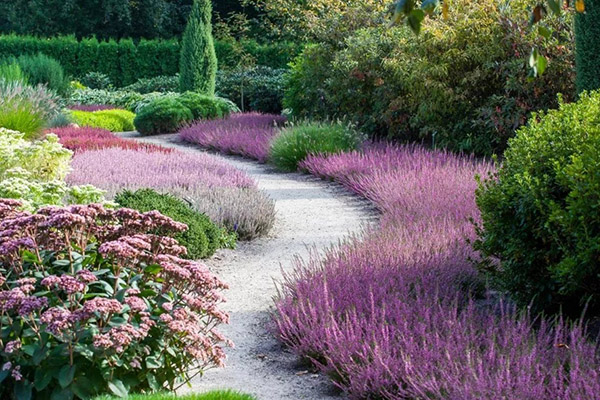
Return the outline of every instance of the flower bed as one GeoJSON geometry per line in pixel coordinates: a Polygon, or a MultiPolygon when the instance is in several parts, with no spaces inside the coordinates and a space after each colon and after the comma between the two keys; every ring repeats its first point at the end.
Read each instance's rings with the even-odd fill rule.
{"type": "Polygon", "coordinates": [[[487,306],[477,300],[483,286],[469,260],[474,255],[467,240],[474,238],[474,228],[469,218],[478,216],[474,195],[476,187],[475,174],[485,175],[492,169],[491,165],[441,152],[432,152],[416,147],[390,146],[371,146],[364,153],[354,152],[327,157],[311,155],[301,166],[317,176],[338,181],[354,192],[371,200],[382,212],[380,227],[366,232],[364,237],[331,250],[323,260],[313,259],[298,263],[295,272],[287,277],[278,300],[276,321],[280,338],[300,355],[311,359],[353,399],[377,398],[395,400],[411,398],[454,399],[590,399],[600,397],[600,360],[596,344],[586,341],[582,327],[540,320],[533,324],[528,316],[517,313],[508,305],[487,306]]]}
{"type": "Polygon", "coordinates": [[[169,236],[188,228],[155,211],[142,213],[129,209],[108,210],[99,205],[42,208],[35,214],[19,212],[20,201],[0,199],[0,327],[11,327],[0,331],[0,398],[87,398],[107,392],[124,397],[131,391],[156,391],[166,388],[173,389],[179,382],[188,380],[195,372],[223,364],[224,356],[222,345],[229,342],[214,328],[229,318],[219,307],[223,299],[220,292],[227,287],[202,264],[180,258],[187,250],[169,236]]]}
{"type": "Polygon", "coordinates": [[[234,114],[223,120],[211,120],[198,122],[180,131],[179,139],[185,142],[196,144],[230,154],[236,154],[252,158],[264,163],[268,160],[270,143],[279,131],[275,128],[282,125],[286,121],[285,117],[270,114],[250,113],[244,114],[234,114]]]}
{"type": "Polygon", "coordinates": [[[176,151],[167,154],[142,150],[128,150],[114,148],[77,153],[73,160],[73,171],[66,179],[71,185],[80,182],[89,183],[107,191],[107,197],[112,198],[123,189],[153,188],[161,192],[171,193],[191,203],[195,209],[207,215],[211,220],[232,232],[236,232],[240,239],[251,239],[268,233],[273,225],[275,218],[274,202],[257,189],[256,184],[246,173],[224,163],[209,155],[187,153],[176,151]]]}
{"type": "Polygon", "coordinates": [[[50,131],[57,135],[60,139],[61,144],[65,147],[75,152],[79,152],[91,150],[96,150],[115,147],[123,149],[138,150],[144,150],[150,152],[159,152],[168,153],[173,152],[173,149],[151,144],[140,143],[133,140],[129,140],[121,138],[104,129],[97,128],[83,127],[79,128],[75,127],[65,127],[61,128],[55,128],[50,131]]]}

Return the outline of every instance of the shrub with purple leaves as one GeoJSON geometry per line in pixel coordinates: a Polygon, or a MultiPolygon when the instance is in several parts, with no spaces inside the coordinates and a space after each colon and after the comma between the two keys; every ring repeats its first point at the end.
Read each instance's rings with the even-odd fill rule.
{"type": "Polygon", "coordinates": [[[230,344],[215,328],[229,319],[219,307],[223,299],[221,291],[227,287],[202,264],[180,258],[187,250],[170,236],[188,228],[155,211],[142,213],[129,209],[108,210],[99,205],[42,208],[35,214],[19,211],[20,202],[3,199],[0,205],[0,398],[7,399],[91,398],[98,394],[110,393],[125,398],[129,392],[149,392],[172,389],[209,367],[222,366],[224,359],[223,345],[230,344]]]}
{"type": "Polygon", "coordinates": [[[600,360],[596,343],[587,341],[583,326],[532,318],[516,311],[509,305],[487,300],[481,295],[483,287],[469,258],[476,256],[468,243],[476,235],[470,218],[479,219],[475,202],[476,174],[485,175],[493,169],[489,164],[441,152],[433,152],[417,147],[374,145],[362,151],[328,156],[309,156],[300,166],[321,178],[335,180],[374,203],[382,213],[379,226],[367,229],[363,236],[331,249],[323,259],[313,257],[306,261],[299,261],[293,274],[287,276],[280,289],[275,320],[279,337],[300,355],[311,360],[353,399],[450,399],[454,400],[507,399],[594,399],[600,397],[600,360]]]}
{"type": "Polygon", "coordinates": [[[210,155],[186,153],[177,151],[167,154],[138,150],[128,150],[114,148],[80,153],[74,156],[72,165],[73,171],[66,179],[71,184],[78,182],[92,183],[107,191],[107,197],[112,198],[123,189],[135,190],[145,188],[152,188],[163,193],[171,193],[191,203],[196,210],[207,215],[213,221],[231,232],[236,232],[241,240],[250,239],[267,234],[273,225],[275,217],[274,202],[262,192],[258,191],[256,184],[247,174],[221,161],[210,155]]]}
{"type": "Polygon", "coordinates": [[[228,119],[201,121],[193,124],[189,127],[182,129],[179,134],[179,139],[185,142],[220,151],[224,153],[241,155],[255,159],[261,162],[267,162],[271,140],[279,133],[277,127],[281,127],[285,123],[286,118],[278,115],[254,113],[246,113],[244,114],[233,114],[228,119]]]}

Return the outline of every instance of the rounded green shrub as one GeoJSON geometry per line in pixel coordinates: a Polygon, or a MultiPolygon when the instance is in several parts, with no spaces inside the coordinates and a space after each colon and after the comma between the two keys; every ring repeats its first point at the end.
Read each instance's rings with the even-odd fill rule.
{"type": "Polygon", "coordinates": [[[49,89],[53,90],[59,94],[66,94],[70,87],[70,80],[66,76],[61,65],[57,60],[40,53],[36,55],[25,55],[18,57],[17,62],[21,69],[28,78],[28,83],[34,85],[41,84],[45,84],[49,89]]]}
{"type": "Polygon", "coordinates": [[[115,110],[104,110],[91,112],[85,111],[79,111],[75,110],[70,113],[75,123],[82,126],[105,129],[114,132],[120,132],[131,131],[135,129],[133,121],[136,115],[130,111],[114,109],[115,110]]]}
{"type": "Polygon", "coordinates": [[[193,120],[193,112],[176,99],[171,97],[165,97],[153,100],[143,107],[139,111],[134,121],[135,128],[141,134],[145,136],[163,133],[174,133],[184,124],[193,120]]]}
{"type": "Polygon", "coordinates": [[[496,175],[482,182],[477,192],[477,203],[481,211],[481,223],[478,227],[479,237],[474,247],[482,252],[483,259],[481,265],[501,288],[507,290],[518,303],[525,306],[531,303],[539,310],[553,312],[562,309],[565,313],[578,316],[585,304],[589,302],[589,312],[597,313],[600,309],[600,150],[600,92],[583,93],[577,103],[566,104],[561,101],[558,109],[535,115],[527,126],[519,130],[516,137],[510,141],[503,162],[496,175]]]}
{"type": "Polygon", "coordinates": [[[109,76],[105,74],[98,72],[89,72],[81,78],[81,83],[85,86],[92,89],[99,89],[103,90],[112,89],[113,85],[109,76]]]}
{"type": "Polygon", "coordinates": [[[181,245],[187,247],[188,251],[187,257],[193,259],[206,258],[214,254],[215,250],[220,247],[224,240],[225,235],[223,231],[214,224],[206,215],[199,213],[193,209],[183,201],[169,194],[162,194],[150,189],[141,189],[134,192],[130,191],[124,191],[116,195],[115,200],[122,207],[135,209],[141,212],[145,212],[157,210],[162,214],[167,216],[177,221],[188,225],[188,230],[178,234],[175,237],[181,245]]]}
{"type": "Polygon", "coordinates": [[[285,129],[274,140],[271,145],[269,156],[271,162],[279,169],[285,171],[295,171],[299,163],[305,159],[308,155],[325,154],[334,154],[353,150],[358,148],[361,142],[360,136],[356,131],[341,123],[330,124],[312,123],[307,123],[285,129]]]}

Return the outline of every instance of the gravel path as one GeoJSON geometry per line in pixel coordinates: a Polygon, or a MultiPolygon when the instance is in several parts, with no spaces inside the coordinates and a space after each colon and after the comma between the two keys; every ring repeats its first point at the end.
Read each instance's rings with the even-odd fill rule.
{"type": "MultiPolygon", "coordinates": [[[[269,315],[276,292],[275,282],[281,280],[282,270],[289,271],[293,268],[293,260],[295,256],[306,257],[311,249],[323,250],[352,233],[359,233],[362,227],[376,218],[375,213],[366,202],[349,195],[337,186],[325,183],[306,175],[277,173],[270,167],[236,157],[213,155],[245,171],[257,181],[260,189],[266,192],[276,203],[277,218],[274,228],[268,237],[249,242],[241,242],[235,251],[221,251],[208,262],[214,270],[230,287],[226,294],[227,302],[224,308],[231,313],[230,324],[219,329],[235,343],[235,348],[227,349],[226,368],[207,371],[204,376],[194,379],[191,386],[181,392],[201,392],[213,389],[231,388],[255,395],[258,400],[322,400],[342,398],[326,378],[306,370],[306,366],[299,365],[297,357],[282,347],[269,331],[270,321],[269,315]]],[[[203,151],[195,147],[173,143],[174,135],[165,135],[148,138],[136,137],[136,133],[128,133],[123,136],[172,147],[187,151],[203,151]]]]}

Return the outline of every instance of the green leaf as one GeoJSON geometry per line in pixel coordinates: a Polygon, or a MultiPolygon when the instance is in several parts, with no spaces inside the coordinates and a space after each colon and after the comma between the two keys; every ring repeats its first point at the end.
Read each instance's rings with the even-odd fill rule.
{"type": "Polygon", "coordinates": [[[71,388],[62,388],[56,387],[58,388],[55,388],[51,395],[50,400],[72,400],[73,398],[73,392],[69,389],[71,388]]]}
{"type": "Polygon", "coordinates": [[[162,271],[162,267],[160,265],[156,264],[149,264],[144,270],[144,272],[151,275],[155,275],[162,271]]]}
{"type": "Polygon", "coordinates": [[[159,385],[157,380],[155,376],[154,375],[149,373],[148,375],[147,373],[147,381],[149,385],[152,390],[157,391],[160,389],[160,385],[159,385]]]}
{"type": "Polygon", "coordinates": [[[421,28],[421,24],[424,19],[425,15],[424,11],[419,9],[415,9],[410,12],[410,13],[408,17],[407,22],[412,31],[416,34],[420,33],[421,28]]]}
{"type": "Polygon", "coordinates": [[[14,396],[15,400],[31,400],[32,396],[32,390],[33,388],[29,381],[20,381],[15,383],[14,388],[14,396]]]}
{"type": "Polygon", "coordinates": [[[71,387],[71,389],[76,396],[83,400],[91,399],[95,394],[93,387],[93,383],[87,378],[82,376],[77,378],[71,387]]]}
{"type": "Polygon", "coordinates": [[[538,33],[543,37],[547,39],[550,38],[552,31],[548,27],[541,25],[538,28],[538,33]]]}
{"type": "Polygon", "coordinates": [[[124,386],[123,382],[117,379],[113,379],[113,380],[108,382],[108,386],[110,391],[115,395],[119,397],[124,398],[128,396],[128,389],[124,386]]]}
{"type": "Polygon", "coordinates": [[[547,0],[548,5],[551,11],[556,15],[560,15],[561,9],[561,4],[560,0],[547,0]]]}
{"type": "Polygon", "coordinates": [[[53,376],[53,370],[49,368],[37,368],[34,377],[34,385],[35,389],[39,392],[46,388],[51,381],[53,376]]]}
{"type": "Polygon", "coordinates": [[[421,4],[421,8],[426,14],[431,15],[439,5],[439,0],[423,0],[421,4]]]}
{"type": "Polygon", "coordinates": [[[540,55],[538,55],[536,63],[536,69],[538,74],[541,75],[545,72],[548,62],[546,58],[544,56],[540,55]]]}
{"type": "Polygon", "coordinates": [[[155,356],[151,356],[146,358],[146,365],[148,369],[156,369],[161,367],[162,366],[162,362],[156,357],[155,356]]]}
{"type": "Polygon", "coordinates": [[[61,387],[65,388],[69,386],[73,380],[76,368],[74,364],[73,366],[65,365],[60,370],[58,376],[58,380],[61,387]]]}
{"type": "Polygon", "coordinates": [[[3,370],[5,371],[0,371],[0,383],[4,381],[9,374],[11,372],[8,370],[3,370]]]}

